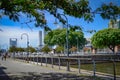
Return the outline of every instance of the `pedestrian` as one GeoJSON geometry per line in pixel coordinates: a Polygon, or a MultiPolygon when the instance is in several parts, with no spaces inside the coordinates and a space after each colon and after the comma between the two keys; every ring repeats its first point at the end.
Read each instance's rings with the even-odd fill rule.
{"type": "Polygon", "coordinates": [[[2,56],[2,61],[4,58],[4,53],[2,56]]]}
{"type": "Polygon", "coordinates": [[[6,55],[4,55],[4,59],[6,62],[6,55]]]}
{"type": "Polygon", "coordinates": [[[7,52],[6,52],[4,56],[5,62],[8,54],[7,52]]]}

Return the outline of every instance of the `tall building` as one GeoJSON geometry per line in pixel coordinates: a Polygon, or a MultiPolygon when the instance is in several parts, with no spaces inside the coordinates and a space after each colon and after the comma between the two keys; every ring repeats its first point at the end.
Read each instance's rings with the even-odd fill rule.
{"type": "Polygon", "coordinates": [[[39,31],[39,46],[43,45],[42,42],[42,31],[39,31]]]}
{"type": "Polygon", "coordinates": [[[119,29],[120,29],[120,20],[117,20],[116,24],[115,22],[115,27],[119,29]]]}
{"type": "Polygon", "coordinates": [[[120,20],[114,21],[116,20],[110,20],[108,27],[111,28],[115,28],[120,29],[120,20]]]}
{"type": "Polygon", "coordinates": [[[17,38],[10,38],[10,47],[14,47],[13,46],[17,47],[17,38]]]}
{"type": "Polygon", "coordinates": [[[39,31],[39,48],[41,49],[44,45],[44,40],[45,32],[43,31],[39,31]]]}

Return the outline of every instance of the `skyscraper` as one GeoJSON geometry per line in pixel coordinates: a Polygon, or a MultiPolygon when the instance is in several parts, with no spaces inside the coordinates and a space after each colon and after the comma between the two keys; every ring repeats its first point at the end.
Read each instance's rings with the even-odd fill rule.
{"type": "Polygon", "coordinates": [[[39,48],[41,49],[44,45],[44,40],[45,32],[43,31],[39,31],[39,48]]]}
{"type": "Polygon", "coordinates": [[[17,38],[10,38],[10,47],[14,47],[12,46],[17,47],[17,38]]]}
{"type": "Polygon", "coordinates": [[[110,20],[108,27],[111,28],[115,28],[120,29],[120,20],[114,21],[116,20],[110,20]]]}
{"type": "Polygon", "coordinates": [[[42,43],[42,31],[39,31],[39,46],[40,46],[44,45],[42,43]]]}

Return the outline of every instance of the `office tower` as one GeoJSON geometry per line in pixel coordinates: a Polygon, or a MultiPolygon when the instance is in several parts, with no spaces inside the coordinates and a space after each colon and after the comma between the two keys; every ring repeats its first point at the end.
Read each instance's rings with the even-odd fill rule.
{"type": "Polygon", "coordinates": [[[12,46],[17,47],[17,38],[10,38],[10,47],[14,47],[12,46]]]}
{"type": "Polygon", "coordinates": [[[115,28],[120,29],[120,20],[114,21],[116,20],[110,20],[108,27],[111,28],[115,28]]]}
{"type": "Polygon", "coordinates": [[[42,38],[43,40],[42,35],[42,31],[39,31],[39,46],[40,46],[44,45],[42,43],[42,38]]]}

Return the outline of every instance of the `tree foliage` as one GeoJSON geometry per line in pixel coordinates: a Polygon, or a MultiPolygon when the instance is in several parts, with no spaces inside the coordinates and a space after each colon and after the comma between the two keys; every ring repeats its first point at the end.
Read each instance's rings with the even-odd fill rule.
{"type": "Polygon", "coordinates": [[[9,52],[17,52],[17,48],[14,46],[9,48],[9,52]]]}
{"type": "Polygon", "coordinates": [[[36,52],[36,49],[30,46],[29,48],[29,52],[34,53],[32,52],[36,52]]]}
{"type": "Polygon", "coordinates": [[[120,29],[117,29],[109,28],[107,29],[101,30],[94,34],[92,38],[91,37],[92,43],[92,45],[96,48],[102,48],[107,47],[113,51],[114,52],[115,45],[116,46],[120,44],[120,29]]]}
{"type": "Polygon", "coordinates": [[[57,53],[60,53],[64,51],[64,47],[62,46],[57,46],[55,49],[57,53]]]}
{"type": "Polygon", "coordinates": [[[22,52],[26,51],[25,50],[24,48],[18,47],[17,46],[17,51],[22,52]]]}
{"type": "Polygon", "coordinates": [[[9,52],[24,52],[26,50],[24,48],[12,46],[12,47],[9,48],[9,52]]]}
{"type": "Polygon", "coordinates": [[[72,52],[76,52],[77,50],[78,49],[74,46],[73,45],[71,49],[70,47],[70,51],[72,52]]]}
{"type": "MultiPolygon", "coordinates": [[[[55,45],[64,46],[66,43],[66,29],[64,28],[62,29],[56,29],[49,32],[48,33],[45,37],[44,42],[46,43],[44,44],[51,45],[55,45]]],[[[68,37],[69,43],[69,47],[76,46],[77,46],[77,44],[80,46],[83,46],[84,45],[86,40],[85,40],[83,32],[79,30],[75,30],[71,29],[70,28],[68,37]],[[77,39],[78,39],[78,43],[77,43],[77,39]]]]}
{"type": "Polygon", "coordinates": [[[93,21],[93,16],[94,18],[95,14],[99,14],[105,19],[111,19],[111,18],[115,19],[119,17],[120,13],[120,7],[113,4],[112,3],[106,4],[101,5],[101,7],[95,8],[97,9],[93,11],[92,7],[89,5],[89,1],[87,0],[76,0],[78,1],[74,0],[0,0],[0,16],[1,18],[5,15],[9,17],[11,20],[15,21],[19,21],[21,17],[23,14],[27,16],[26,17],[30,18],[27,20],[30,20],[24,23],[27,23],[34,22],[36,26],[45,27],[47,27],[47,21],[45,17],[45,11],[48,12],[55,17],[61,22],[65,24],[66,22],[61,16],[59,11],[56,10],[62,10],[63,12],[64,13],[70,16],[73,16],[77,18],[82,18],[86,21],[93,21]]]}
{"type": "Polygon", "coordinates": [[[109,4],[102,4],[101,7],[96,9],[96,12],[100,13],[101,17],[104,19],[113,19],[113,20],[117,19],[120,15],[120,6],[118,6],[114,5],[111,1],[109,4]]]}
{"type": "Polygon", "coordinates": [[[34,48],[31,46],[28,47],[30,48],[24,48],[12,46],[12,47],[9,48],[9,52],[22,52],[30,50],[28,51],[32,53],[37,51],[34,49],[36,48],[34,48]]]}
{"type": "Polygon", "coordinates": [[[43,52],[47,53],[51,51],[51,49],[46,45],[40,50],[43,52]]]}

